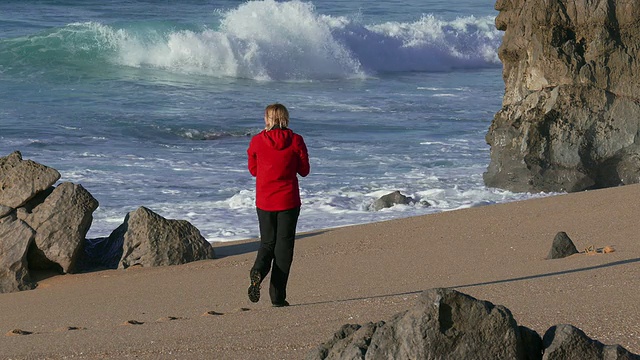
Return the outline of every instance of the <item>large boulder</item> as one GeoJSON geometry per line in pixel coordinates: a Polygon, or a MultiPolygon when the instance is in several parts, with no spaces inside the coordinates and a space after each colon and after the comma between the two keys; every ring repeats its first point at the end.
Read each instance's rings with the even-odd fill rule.
{"type": "Polygon", "coordinates": [[[23,160],[20,152],[16,151],[6,157],[0,158],[0,214],[8,214],[8,208],[15,209],[23,205],[35,196],[40,192],[49,188],[60,178],[60,173],[54,169],[37,163],[30,160],[23,160]]]}
{"type": "Polygon", "coordinates": [[[540,336],[532,330],[518,326],[511,313],[507,308],[474,298],[468,295],[449,289],[438,288],[426,291],[419,296],[417,304],[405,312],[396,315],[386,323],[366,325],[358,334],[359,327],[349,327],[339,330],[347,335],[336,334],[328,343],[334,342],[333,346],[328,347],[324,344],[310,352],[307,359],[443,359],[540,359],[542,355],[542,342],[540,336]],[[354,339],[356,343],[341,341],[341,339],[354,339]]]}
{"type": "Polygon", "coordinates": [[[198,229],[185,220],[172,220],[166,219],[145,207],[140,207],[127,215],[123,224],[113,231],[109,238],[111,242],[123,243],[123,253],[118,265],[119,268],[127,268],[131,266],[138,265],[145,267],[173,265],[181,264],[204,259],[213,259],[215,254],[212,246],[200,233],[198,229]]]}
{"type": "Polygon", "coordinates": [[[487,186],[522,192],[535,192],[578,191],[640,182],[640,80],[640,21],[640,2],[623,0],[596,1],[542,0],[498,0],[495,6],[499,13],[496,19],[497,28],[505,31],[499,55],[502,61],[505,92],[501,109],[495,116],[486,137],[487,142],[491,147],[491,160],[484,177],[487,186]]]}
{"type": "Polygon", "coordinates": [[[74,271],[76,262],[82,251],[86,235],[91,225],[93,218],[92,214],[98,208],[98,201],[81,185],[65,182],[53,189],[41,202],[37,201],[38,196],[33,199],[36,204],[28,203],[25,212],[19,212],[21,218],[36,232],[34,245],[30,248],[28,259],[30,269],[54,269],[65,273],[74,271]]]}
{"type": "Polygon", "coordinates": [[[31,280],[27,260],[27,255],[29,247],[33,242],[34,238],[34,232],[29,226],[19,219],[14,214],[0,218],[0,293],[5,293],[32,289],[36,286],[31,280]]]}

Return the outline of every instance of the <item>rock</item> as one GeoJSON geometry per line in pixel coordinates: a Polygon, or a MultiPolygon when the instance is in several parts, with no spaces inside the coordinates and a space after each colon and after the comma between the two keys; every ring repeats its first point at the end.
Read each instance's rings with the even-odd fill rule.
{"type": "Polygon", "coordinates": [[[357,331],[342,337],[343,339],[329,341],[326,345],[332,345],[324,353],[327,357],[317,357],[318,349],[314,349],[309,355],[308,359],[323,359],[327,358],[344,359],[514,359],[540,359],[542,355],[541,340],[539,335],[533,331],[518,325],[507,308],[474,298],[451,289],[438,288],[426,291],[419,296],[417,305],[407,311],[397,314],[389,321],[378,326],[368,326],[371,332],[369,345],[365,346],[367,336],[354,336],[357,331]],[[365,353],[364,357],[350,350],[349,354],[345,353],[345,349],[355,349],[353,345],[343,343],[348,339],[358,339],[358,349],[365,353]]]}
{"type": "Polygon", "coordinates": [[[20,152],[16,151],[6,157],[0,158],[0,205],[14,209],[23,205],[37,194],[53,185],[60,177],[60,173],[56,170],[29,160],[23,160],[20,152]]]}
{"type": "Polygon", "coordinates": [[[128,213],[123,224],[113,231],[110,237],[110,241],[117,241],[121,236],[123,245],[123,253],[118,266],[120,268],[127,268],[131,266],[138,265],[145,267],[173,265],[181,264],[204,259],[213,259],[215,254],[212,245],[203,238],[198,229],[185,220],[168,220],[144,207],[140,207],[136,211],[128,213]]]}
{"type": "Polygon", "coordinates": [[[543,342],[545,348],[543,360],[581,360],[585,359],[596,360],[640,360],[640,356],[631,353],[619,345],[605,345],[595,340],[590,339],[583,331],[571,325],[565,324],[559,324],[548,329],[543,338],[543,342]]]}
{"type": "Polygon", "coordinates": [[[418,305],[404,313],[398,314],[374,333],[367,354],[367,359],[388,358],[403,359],[467,359],[479,357],[489,359],[527,359],[521,331],[509,310],[502,306],[496,306],[489,302],[479,300],[451,289],[440,289],[427,290],[418,299],[418,305]]]}
{"type": "Polygon", "coordinates": [[[5,293],[32,289],[36,286],[31,281],[27,261],[27,255],[28,249],[34,240],[34,232],[30,227],[14,215],[0,218],[0,293],[5,293]]]}
{"type": "Polygon", "coordinates": [[[552,246],[548,255],[546,259],[558,259],[562,258],[578,253],[578,251],[573,242],[565,232],[558,232],[555,237],[553,241],[552,246]]]}
{"type": "Polygon", "coordinates": [[[363,326],[356,324],[347,324],[342,326],[342,328],[335,333],[332,339],[308,353],[305,360],[341,359],[365,359],[366,352],[371,341],[371,337],[378,327],[384,325],[383,321],[375,324],[371,322],[363,326]]]}
{"type": "Polygon", "coordinates": [[[402,195],[399,190],[385,195],[376,200],[371,206],[371,210],[378,211],[384,208],[388,208],[393,206],[397,204],[401,204],[406,205],[411,203],[414,201],[412,198],[402,195]]]}
{"type": "Polygon", "coordinates": [[[570,192],[636,183],[640,182],[640,102],[640,83],[637,79],[640,67],[640,2],[630,1],[498,0],[495,8],[500,12],[495,22],[498,29],[506,31],[498,54],[502,61],[505,86],[502,108],[495,116],[486,136],[487,143],[491,146],[491,160],[484,177],[485,185],[521,192],[570,192]]]}
{"type": "Polygon", "coordinates": [[[35,270],[54,269],[65,273],[74,271],[75,264],[84,244],[85,238],[93,219],[92,215],[98,206],[98,202],[83,186],[65,182],[56,187],[43,201],[27,211],[25,222],[36,232],[34,245],[30,248],[28,259],[30,268],[35,270]]]}

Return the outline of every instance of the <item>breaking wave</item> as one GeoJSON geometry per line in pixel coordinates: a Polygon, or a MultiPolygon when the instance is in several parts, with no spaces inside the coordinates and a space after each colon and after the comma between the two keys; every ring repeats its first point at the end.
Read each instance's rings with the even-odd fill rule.
{"type": "Polygon", "coordinates": [[[218,78],[233,78],[263,80],[304,81],[369,77],[386,72],[436,72],[495,67],[501,66],[496,53],[503,34],[495,28],[493,17],[463,17],[449,22],[425,13],[414,22],[387,22],[375,24],[364,24],[356,18],[319,14],[311,2],[266,0],[246,2],[231,10],[220,13],[219,23],[215,29],[202,25],[191,25],[164,23],[105,24],[96,22],[75,23],[25,37],[0,40],[0,74],[17,74],[22,76],[50,72],[70,72],[90,74],[111,69],[145,69],[218,78]]]}

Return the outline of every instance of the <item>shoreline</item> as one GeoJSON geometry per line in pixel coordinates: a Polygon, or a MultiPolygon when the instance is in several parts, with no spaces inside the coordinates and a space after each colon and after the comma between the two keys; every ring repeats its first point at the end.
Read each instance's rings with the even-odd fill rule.
{"type": "MultiPolygon", "coordinates": [[[[461,206],[457,208],[445,209],[440,209],[433,212],[402,215],[395,217],[380,219],[374,221],[358,222],[346,224],[342,224],[328,227],[323,227],[296,232],[296,237],[307,234],[327,231],[346,227],[359,226],[363,226],[378,223],[399,220],[409,218],[428,216],[436,214],[488,206],[505,204],[542,198],[565,195],[568,193],[540,193],[538,194],[530,194],[530,197],[524,198],[516,198],[493,202],[485,204],[470,204],[461,206]]],[[[225,244],[250,241],[254,241],[259,239],[258,221],[257,217],[254,219],[256,236],[224,240],[206,240],[214,246],[217,244],[225,244]]],[[[175,218],[178,220],[187,220],[183,218],[175,218]]],[[[304,214],[301,213],[300,218],[304,218],[304,214]]],[[[379,211],[383,211],[386,209],[378,210],[379,211]]],[[[305,206],[303,203],[303,209],[305,206]]],[[[102,236],[108,236],[108,234],[102,236]]]]}
{"type": "Polygon", "coordinates": [[[419,293],[433,287],[448,287],[510,309],[518,323],[542,334],[552,325],[567,323],[579,327],[590,337],[606,344],[619,344],[633,353],[640,353],[640,244],[637,240],[637,221],[640,211],[634,199],[640,198],[640,184],[503,203],[302,233],[297,237],[293,266],[288,288],[290,308],[272,308],[264,285],[260,302],[253,305],[247,298],[248,274],[258,245],[256,239],[214,243],[216,259],[169,267],[110,270],[45,278],[35,290],[0,295],[2,359],[61,358],[99,359],[132,356],[143,359],[173,358],[198,359],[214,358],[301,359],[314,347],[329,339],[343,324],[385,320],[413,305],[419,293]],[[564,259],[545,260],[556,232],[566,231],[580,251],[591,245],[596,247],[613,246],[615,253],[590,255],[579,253],[564,259]],[[27,331],[30,335],[11,335],[12,330],[27,331]]]}

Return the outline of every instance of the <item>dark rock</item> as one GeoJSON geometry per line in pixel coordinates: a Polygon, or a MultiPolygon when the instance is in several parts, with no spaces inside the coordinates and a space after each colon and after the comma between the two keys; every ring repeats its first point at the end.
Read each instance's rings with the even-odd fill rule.
{"type": "Polygon", "coordinates": [[[8,156],[0,159],[0,205],[14,209],[23,205],[37,194],[53,185],[60,177],[59,171],[34,162],[30,160],[23,160],[20,152],[16,151],[8,156]]]}
{"type": "Polygon", "coordinates": [[[497,0],[496,9],[500,12],[496,20],[496,26],[505,32],[498,56],[502,59],[505,90],[502,108],[496,115],[486,136],[487,143],[491,146],[491,161],[483,178],[487,186],[523,192],[570,192],[636,183],[640,181],[640,83],[637,79],[640,67],[640,2],[619,0],[570,2],[563,0],[497,0]]]}
{"type": "Polygon", "coordinates": [[[126,268],[136,265],[147,267],[181,264],[199,260],[214,258],[214,250],[210,243],[203,238],[198,229],[185,220],[168,220],[144,207],[140,207],[126,216],[123,224],[116,229],[110,236],[112,241],[120,241],[115,239],[122,238],[123,248],[123,253],[118,266],[120,268],[126,268]]]}
{"type": "Polygon", "coordinates": [[[639,360],[640,356],[630,353],[625,349],[618,345],[605,345],[595,340],[590,339],[583,331],[571,325],[565,324],[559,324],[548,329],[543,338],[544,348],[544,353],[543,360],[582,360],[586,359],[595,360],[639,360]]]}
{"type": "Polygon", "coordinates": [[[537,332],[533,330],[523,326],[519,326],[520,332],[521,333],[523,346],[525,350],[525,359],[530,360],[540,360],[543,354],[543,340],[537,332]]]}
{"type": "Polygon", "coordinates": [[[27,253],[30,246],[34,240],[34,231],[26,224],[14,215],[0,218],[0,293],[5,293],[32,289],[36,286],[31,280],[27,260],[27,253]]]}
{"type": "Polygon", "coordinates": [[[406,312],[397,315],[374,333],[367,354],[368,359],[386,358],[391,359],[469,359],[474,358],[497,359],[527,359],[526,354],[531,351],[524,348],[521,330],[508,309],[500,305],[496,306],[489,302],[479,300],[451,289],[439,289],[426,290],[418,299],[418,304],[406,312]]]}
{"type": "Polygon", "coordinates": [[[93,219],[92,215],[98,206],[98,201],[82,186],[67,182],[59,185],[40,203],[35,205],[25,217],[25,222],[36,232],[35,243],[29,251],[29,265],[31,269],[55,269],[64,272],[73,272],[75,264],[84,244],[85,238],[93,219]]]}
{"type": "Polygon", "coordinates": [[[371,210],[376,211],[380,210],[384,208],[388,208],[393,206],[397,204],[401,204],[406,205],[411,203],[414,201],[412,198],[405,196],[398,191],[393,192],[385,195],[376,200],[371,206],[371,210]]]}
{"type": "Polygon", "coordinates": [[[365,352],[364,359],[540,359],[542,355],[542,342],[539,335],[531,330],[518,325],[509,310],[502,306],[496,306],[486,301],[482,301],[450,289],[440,289],[426,290],[418,299],[418,304],[407,311],[396,315],[390,321],[374,326],[370,325],[367,331],[371,331],[370,341],[366,341],[367,335],[354,336],[360,329],[347,333],[343,327],[333,340],[324,344],[326,351],[312,351],[307,359],[362,359],[361,352],[365,352]],[[350,339],[358,340],[358,344],[344,344],[350,339]],[[360,348],[360,353],[352,350],[360,348]],[[318,353],[327,355],[318,357],[318,353]],[[368,346],[361,346],[368,342],[368,346]]]}
{"type": "Polygon", "coordinates": [[[341,359],[364,359],[368,348],[370,344],[372,335],[380,326],[384,325],[384,322],[374,323],[370,322],[363,326],[355,324],[349,324],[343,325],[341,329],[336,332],[330,340],[308,353],[306,360],[341,359]]]}
{"type": "Polygon", "coordinates": [[[558,232],[555,237],[553,241],[552,246],[548,255],[546,259],[558,259],[562,258],[578,253],[577,248],[569,237],[565,232],[558,232]]]}

